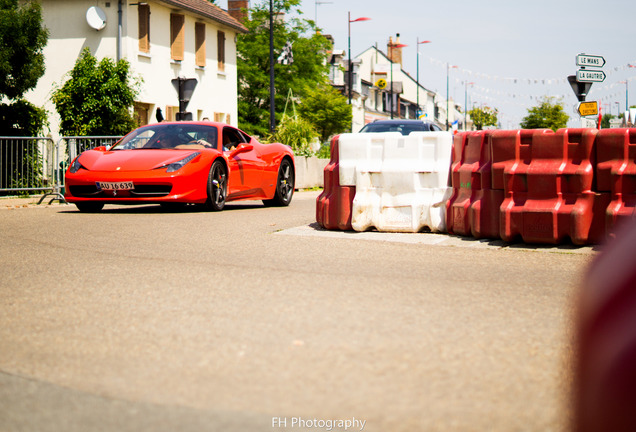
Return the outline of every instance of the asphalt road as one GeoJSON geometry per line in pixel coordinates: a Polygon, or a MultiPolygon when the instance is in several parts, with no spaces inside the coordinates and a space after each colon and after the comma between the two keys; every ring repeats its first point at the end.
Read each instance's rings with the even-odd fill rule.
{"type": "Polygon", "coordinates": [[[423,431],[567,431],[571,414],[568,397],[576,289],[586,267],[596,253],[592,248],[538,248],[430,234],[343,233],[322,231],[315,226],[315,192],[296,193],[290,208],[264,208],[260,202],[230,205],[218,214],[194,209],[166,214],[160,207],[107,207],[101,214],[81,214],[72,206],[55,205],[0,208],[0,431],[241,431],[308,430],[423,431]]]}

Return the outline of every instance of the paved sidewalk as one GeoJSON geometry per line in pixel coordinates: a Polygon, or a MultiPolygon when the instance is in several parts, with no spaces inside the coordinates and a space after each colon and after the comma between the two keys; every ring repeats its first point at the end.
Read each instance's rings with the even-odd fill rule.
{"type": "MultiPolygon", "coordinates": [[[[19,208],[32,207],[38,207],[38,203],[42,196],[43,195],[33,195],[26,197],[0,197],[0,210],[15,209],[19,208]]],[[[56,197],[51,195],[45,198],[40,205],[42,207],[48,207],[51,199],[56,197]]],[[[60,205],[60,202],[57,200],[50,205],[60,205]]]]}

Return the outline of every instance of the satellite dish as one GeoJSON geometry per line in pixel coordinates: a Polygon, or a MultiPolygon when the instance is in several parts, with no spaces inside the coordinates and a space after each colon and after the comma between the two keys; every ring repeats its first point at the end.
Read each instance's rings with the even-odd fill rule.
{"type": "Polygon", "coordinates": [[[94,29],[98,31],[103,29],[106,25],[106,15],[104,11],[100,8],[96,6],[93,6],[87,9],[86,15],[86,19],[89,26],[94,29]]]}

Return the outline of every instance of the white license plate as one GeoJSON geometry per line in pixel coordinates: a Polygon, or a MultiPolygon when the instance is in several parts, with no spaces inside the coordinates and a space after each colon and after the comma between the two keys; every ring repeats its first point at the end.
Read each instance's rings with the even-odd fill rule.
{"type": "Polygon", "coordinates": [[[132,181],[126,181],[122,182],[96,182],[97,189],[104,190],[129,190],[134,189],[134,185],[132,181]]]}

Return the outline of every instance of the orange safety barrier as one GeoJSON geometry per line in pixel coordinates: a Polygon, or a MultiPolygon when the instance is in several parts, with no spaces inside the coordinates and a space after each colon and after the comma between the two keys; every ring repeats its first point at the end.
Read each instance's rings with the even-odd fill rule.
{"type": "Polygon", "coordinates": [[[332,138],[331,147],[331,156],[329,164],[324,168],[324,188],[322,193],[318,197],[316,203],[316,220],[322,227],[332,230],[352,230],[351,220],[352,212],[351,210],[356,191],[355,186],[341,186],[339,178],[339,136],[332,138]]]}
{"type": "Polygon", "coordinates": [[[451,182],[453,189],[453,194],[447,204],[447,228],[449,232],[461,235],[471,235],[477,238],[499,238],[499,209],[504,197],[503,188],[496,190],[492,188],[492,162],[491,139],[492,131],[475,131],[455,134],[454,143],[453,158],[451,168],[451,182]]]}
{"type": "Polygon", "coordinates": [[[497,132],[493,134],[493,184],[501,184],[500,172],[503,168],[503,182],[506,195],[500,209],[500,235],[503,240],[511,241],[520,236],[525,242],[558,244],[568,237],[576,244],[598,243],[606,236],[603,220],[603,210],[609,201],[609,194],[598,194],[592,191],[594,171],[596,129],[561,129],[555,133],[550,130],[526,130],[497,132]]]}
{"type": "Polygon", "coordinates": [[[595,259],[587,273],[580,291],[580,298],[577,314],[577,351],[572,357],[575,373],[572,392],[575,409],[575,420],[571,430],[581,432],[636,431],[636,367],[636,267],[634,263],[636,255],[636,222],[620,228],[617,237],[606,245],[605,250],[595,259]]]}
{"type": "Polygon", "coordinates": [[[605,223],[607,232],[610,233],[617,223],[624,223],[634,217],[636,205],[636,129],[606,129],[600,131],[597,137],[597,144],[596,148],[597,160],[596,174],[597,182],[597,192],[611,192],[611,200],[605,212],[605,223]]]}

